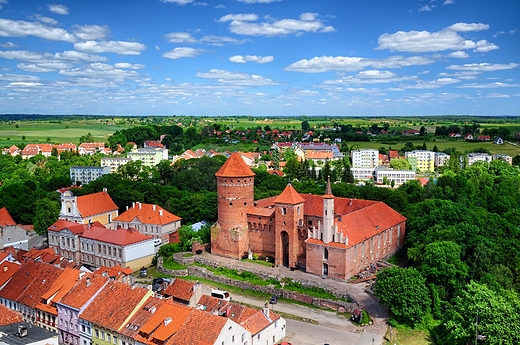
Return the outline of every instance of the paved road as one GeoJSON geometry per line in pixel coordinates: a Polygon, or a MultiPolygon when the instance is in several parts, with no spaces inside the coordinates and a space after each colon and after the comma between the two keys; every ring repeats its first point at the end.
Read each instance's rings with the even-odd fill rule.
{"type": "MultiPolygon", "coordinates": [[[[380,345],[383,341],[383,334],[375,333],[374,329],[377,333],[379,328],[373,328],[373,326],[369,326],[365,328],[355,326],[344,316],[331,311],[319,309],[310,308],[290,303],[279,302],[274,305],[270,305],[271,309],[275,312],[279,311],[301,317],[317,321],[317,325],[307,322],[293,320],[287,318],[287,332],[284,341],[288,341],[295,345],[309,345],[324,344],[337,345],[341,344],[358,345],[380,345]]],[[[235,294],[232,297],[234,301],[245,303],[259,307],[263,306],[265,301],[259,300],[235,294]]]]}

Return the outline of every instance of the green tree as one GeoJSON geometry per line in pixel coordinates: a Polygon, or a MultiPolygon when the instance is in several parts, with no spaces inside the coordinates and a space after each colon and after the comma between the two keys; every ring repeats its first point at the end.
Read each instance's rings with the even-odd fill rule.
{"type": "Polygon", "coordinates": [[[411,168],[409,162],[404,158],[395,158],[390,161],[390,167],[397,170],[410,170],[411,168]]]}
{"type": "Polygon", "coordinates": [[[422,321],[423,317],[429,313],[431,304],[431,299],[426,284],[426,279],[422,276],[420,272],[413,268],[405,268],[394,267],[381,270],[378,274],[374,293],[384,305],[388,307],[391,313],[391,317],[400,323],[414,326],[422,321]]]}
{"type": "Polygon", "coordinates": [[[306,132],[310,130],[310,126],[308,121],[306,120],[304,121],[302,121],[301,126],[303,132],[306,132]]]}
{"type": "Polygon", "coordinates": [[[35,204],[36,209],[34,219],[34,231],[41,235],[46,233],[49,226],[50,226],[57,221],[60,211],[60,207],[58,202],[47,198],[42,198],[44,199],[37,200],[35,204]]]}

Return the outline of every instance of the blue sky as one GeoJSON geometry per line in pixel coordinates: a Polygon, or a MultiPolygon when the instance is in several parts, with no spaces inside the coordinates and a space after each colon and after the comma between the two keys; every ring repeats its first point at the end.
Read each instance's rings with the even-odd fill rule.
{"type": "Polygon", "coordinates": [[[516,0],[318,0],[102,0],[49,2],[30,0],[0,0],[0,113],[132,115],[217,115],[291,116],[308,115],[348,116],[504,115],[520,115],[520,1],[516,0]]]}

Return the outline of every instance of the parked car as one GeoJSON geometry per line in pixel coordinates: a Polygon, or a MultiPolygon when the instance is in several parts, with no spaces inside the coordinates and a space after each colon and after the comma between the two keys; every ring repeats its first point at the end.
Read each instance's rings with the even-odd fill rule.
{"type": "Polygon", "coordinates": [[[211,292],[211,296],[214,297],[224,300],[229,301],[231,300],[231,298],[230,294],[226,291],[216,289],[212,289],[211,292]]]}
{"type": "Polygon", "coordinates": [[[276,344],[278,345],[292,345],[292,343],[288,342],[282,342],[280,343],[276,344]]]}
{"type": "Polygon", "coordinates": [[[278,296],[274,295],[272,296],[271,297],[269,301],[270,304],[276,304],[278,300],[278,296]]]}

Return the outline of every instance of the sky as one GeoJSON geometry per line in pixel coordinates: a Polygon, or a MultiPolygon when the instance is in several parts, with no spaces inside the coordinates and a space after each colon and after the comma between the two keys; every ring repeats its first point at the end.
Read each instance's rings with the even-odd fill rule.
{"type": "Polygon", "coordinates": [[[58,114],[131,115],[191,115],[214,116],[238,115],[267,116],[413,116],[452,115],[520,116],[520,0],[164,0],[100,0],[47,2],[43,0],[0,0],[0,114],[58,114]]]}

